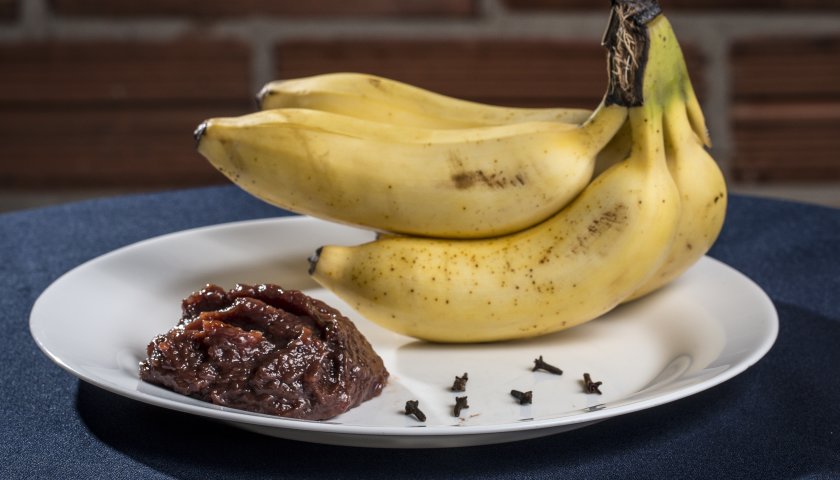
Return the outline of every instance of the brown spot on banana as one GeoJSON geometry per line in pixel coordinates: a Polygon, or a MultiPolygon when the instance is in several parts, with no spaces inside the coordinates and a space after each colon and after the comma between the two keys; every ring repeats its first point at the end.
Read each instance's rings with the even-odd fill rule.
{"type": "Polygon", "coordinates": [[[588,250],[588,244],[590,240],[602,234],[609,229],[626,224],[628,220],[627,206],[622,203],[618,203],[600,214],[597,218],[593,219],[582,234],[577,236],[577,244],[570,250],[574,254],[582,253],[588,250]]]}
{"type": "Polygon", "coordinates": [[[453,174],[451,179],[455,187],[460,190],[464,190],[478,186],[488,187],[492,189],[503,189],[513,187],[521,187],[528,183],[526,174],[521,172],[511,176],[507,176],[500,172],[488,173],[480,169],[471,171],[464,171],[453,174]]]}

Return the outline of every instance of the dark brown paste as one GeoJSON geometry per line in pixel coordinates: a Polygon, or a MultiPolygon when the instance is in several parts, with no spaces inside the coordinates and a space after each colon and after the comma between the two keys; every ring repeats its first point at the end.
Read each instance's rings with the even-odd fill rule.
{"type": "Polygon", "coordinates": [[[275,285],[238,285],[228,292],[216,285],[208,285],[182,302],[183,316],[176,327],[152,340],[147,349],[148,358],[140,364],[140,378],[145,381],[222,406],[292,418],[322,420],[334,417],[378,395],[384,386],[389,375],[381,359],[351,321],[329,306],[298,291],[284,289],[275,285]]]}

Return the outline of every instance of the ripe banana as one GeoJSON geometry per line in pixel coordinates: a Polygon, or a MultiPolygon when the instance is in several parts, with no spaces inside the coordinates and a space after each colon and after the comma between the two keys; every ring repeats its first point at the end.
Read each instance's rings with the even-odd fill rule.
{"type": "MultiPolygon", "coordinates": [[[[726,211],[727,191],[724,178],[717,164],[703,147],[703,141],[693,129],[686,103],[674,101],[665,113],[666,150],[669,170],[681,195],[681,214],[674,243],[664,263],[654,275],[627,299],[636,299],[658,289],[676,278],[696,262],[709,250],[721,231],[726,211]]],[[[687,91],[686,97],[694,97],[693,91],[687,91]]]]}
{"type": "Polygon", "coordinates": [[[590,117],[591,111],[583,109],[557,108],[518,108],[487,105],[446,96],[394,80],[373,75],[357,73],[332,73],[308,77],[270,82],[264,86],[256,98],[262,110],[281,108],[304,108],[330,112],[387,124],[436,129],[455,129],[543,121],[574,124],[581,124],[590,117]]]}
{"type": "MultiPolygon", "coordinates": [[[[400,125],[443,129],[500,125],[543,120],[570,123],[582,122],[591,112],[581,109],[545,108],[513,108],[469,102],[445,96],[390,79],[359,73],[333,73],[303,78],[271,82],[262,89],[258,98],[262,109],[297,107],[344,114],[358,118],[400,125]]],[[[666,143],[669,169],[681,194],[683,212],[678,229],[676,242],[667,260],[656,274],[627,300],[635,299],[656,290],[677,277],[707,252],[721,230],[726,208],[726,187],[722,173],[714,161],[702,147],[710,143],[702,111],[690,83],[686,82],[685,104],[674,102],[666,116],[666,143]]],[[[594,172],[595,176],[627,157],[631,142],[629,124],[625,124],[598,154],[594,172]]],[[[689,75],[684,65],[676,72],[681,75],[689,75]]]]}
{"type": "Polygon", "coordinates": [[[628,115],[625,107],[603,104],[581,125],[542,121],[463,129],[428,129],[384,124],[328,112],[302,109],[273,109],[233,118],[219,118],[206,121],[197,129],[198,150],[222,173],[248,192],[276,206],[333,221],[404,234],[453,238],[494,237],[523,229],[545,220],[579,194],[591,179],[596,156],[621,126],[628,115]]]}
{"type": "Polygon", "coordinates": [[[608,29],[612,65],[611,84],[621,90],[615,100],[630,103],[629,119],[632,148],[629,157],[605,170],[575,200],[546,221],[517,233],[489,239],[455,240],[389,236],[356,247],[324,246],[311,260],[311,276],[366,317],[394,331],[425,340],[441,342],[479,342],[528,337],[565,329],[598,317],[626,299],[661,266],[673,242],[681,212],[680,196],[667,167],[663,116],[681,97],[687,78],[671,78],[679,48],[667,19],[661,14],[651,19],[651,11],[629,12],[623,2],[614,2],[613,19],[619,24],[608,29]],[[641,93],[633,78],[633,73],[641,78],[641,93]],[[624,78],[612,78],[624,69],[624,78]]]}
{"type": "MultiPolygon", "coordinates": [[[[590,110],[570,108],[521,108],[484,104],[450,97],[391,79],[363,73],[331,73],[314,76],[271,82],[263,87],[257,97],[260,108],[264,110],[283,108],[303,108],[346,115],[360,119],[401,126],[436,129],[462,129],[548,121],[572,126],[585,122],[592,114],[590,110]]],[[[625,159],[630,149],[629,125],[625,124],[596,156],[594,175],[598,175],[611,165],[625,159]]]]}

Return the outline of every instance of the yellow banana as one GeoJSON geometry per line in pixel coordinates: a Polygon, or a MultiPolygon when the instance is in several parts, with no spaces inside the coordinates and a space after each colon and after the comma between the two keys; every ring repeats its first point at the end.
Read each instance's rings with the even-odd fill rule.
{"type": "MultiPolygon", "coordinates": [[[[666,149],[669,169],[681,196],[681,214],[674,243],[665,261],[658,271],[628,299],[632,300],[652,292],[676,278],[696,262],[709,250],[721,231],[726,211],[727,190],[724,178],[717,164],[703,147],[703,139],[693,130],[685,102],[673,102],[665,113],[666,149]]],[[[686,95],[693,98],[693,91],[688,91],[686,95]]]]}
{"type": "Polygon", "coordinates": [[[581,126],[546,121],[463,129],[428,129],[384,124],[328,112],[302,109],[273,109],[238,117],[207,120],[197,131],[198,150],[220,171],[245,190],[275,206],[329,220],[397,233],[450,238],[492,237],[520,230],[545,220],[575,197],[591,179],[596,156],[614,135],[628,115],[625,107],[602,104],[581,126]]]}
{"type": "Polygon", "coordinates": [[[621,303],[658,269],[671,249],[680,215],[680,197],[666,165],[663,116],[672,102],[679,101],[684,79],[671,79],[671,73],[679,48],[667,19],[660,14],[648,22],[647,12],[627,12],[619,1],[612,17],[619,23],[608,28],[612,67],[620,67],[630,61],[641,77],[642,92],[634,91],[636,82],[610,81],[629,95],[618,97],[630,103],[641,94],[644,104],[630,108],[629,119],[632,149],[628,157],[600,174],[575,200],[546,221],[520,232],[491,239],[454,240],[388,236],[360,246],[324,246],[311,260],[311,275],[367,318],[397,332],[422,339],[441,342],[478,342],[527,337],[557,331],[594,319],[621,303]],[[632,37],[631,46],[647,44],[647,62],[634,63],[642,53],[629,53],[614,45],[627,46],[627,37],[632,37]]]}
{"type": "MultiPolygon", "coordinates": [[[[531,108],[509,107],[472,102],[446,96],[384,77],[360,73],[331,73],[314,76],[270,82],[264,86],[257,97],[260,108],[266,110],[281,108],[303,108],[340,114],[391,125],[437,129],[463,129],[536,122],[555,122],[561,124],[575,125],[585,122],[592,114],[591,110],[572,108],[531,108]]],[[[597,155],[594,171],[595,175],[599,174],[611,165],[625,159],[630,149],[629,125],[625,124],[597,155]]]]}
{"type": "Polygon", "coordinates": [[[387,124],[437,129],[454,129],[545,121],[574,124],[583,123],[591,114],[590,110],[567,108],[519,108],[488,105],[450,97],[390,79],[362,73],[331,73],[315,76],[271,82],[265,85],[257,97],[260,108],[264,110],[280,108],[303,108],[330,112],[387,124]]]}
{"type": "MultiPolygon", "coordinates": [[[[264,110],[283,108],[303,108],[340,114],[391,125],[436,129],[462,129],[536,122],[555,122],[572,126],[584,122],[593,114],[590,110],[575,108],[533,108],[509,107],[479,103],[446,96],[398,81],[374,75],[359,73],[329,73],[314,76],[268,82],[256,97],[260,108],[264,110]]],[[[629,125],[624,125],[621,129],[598,154],[595,166],[595,174],[599,174],[609,166],[626,158],[630,145],[629,125]]]]}
{"type": "MultiPolygon", "coordinates": [[[[672,76],[680,77],[683,87],[682,98],[672,102],[665,113],[666,151],[669,170],[680,193],[682,214],[677,228],[676,239],[666,260],[655,274],[626,300],[631,301],[654,291],[674,280],[704,255],[709,250],[721,231],[725,216],[727,203],[727,189],[724,177],[718,165],[703,147],[711,144],[703,113],[689,78],[687,67],[681,52],[676,52],[672,76]]],[[[605,148],[599,153],[595,169],[596,176],[625,157],[631,143],[629,125],[625,124],[605,148]]]]}

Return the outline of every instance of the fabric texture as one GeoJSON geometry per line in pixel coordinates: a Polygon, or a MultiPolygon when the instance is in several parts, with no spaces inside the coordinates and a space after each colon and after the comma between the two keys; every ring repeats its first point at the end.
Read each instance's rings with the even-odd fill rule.
{"type": "Polygon", "coordinates": [[[766,357],[740,375],[716,387],[672,403],[545,438],[497,445],[433,450],[372,449],[318,445],[266,437],[201,418],[133,401],[80,381],[53,363],[39,350],[29,332],[28,313],[39,294],[61,274],[90,259],[139,240],[188,228],[234,221],[288,215],[253,198],[232,186],[110,198],[0,215],[0,379],[0,436],[0,479],[62,478],[107,479],[349,478],[372,479],[413,478],[550,479],[565,478],[840,478],[840,299],[840,210],[782,201],[732,196],[725,228],[710,254],[749,276],[769,294],[780,314],[780,330],[777,342],[766,357]]]}

